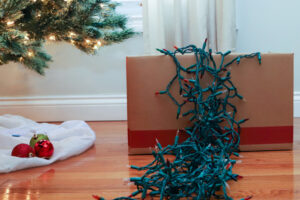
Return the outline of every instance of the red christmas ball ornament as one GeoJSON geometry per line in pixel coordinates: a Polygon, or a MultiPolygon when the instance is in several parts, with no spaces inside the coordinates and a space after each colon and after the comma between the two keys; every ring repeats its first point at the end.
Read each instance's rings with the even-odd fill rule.
{"type": "Polygon", "coordinates": [[[27,144],[21,143],[23,144],[19,144],[14,147],[11,154],[12,156],[24,158],[34,157],[35,155],[34,149],[31,146],[27,144]]]}
{"type": "Polygon", "coordinates": [[[38,141],[35,145],[34,148],[36,155],[37,156],[43,158],[49,159],[53,154],[54,150],[54,148],[51,142],[47,140],[42,140],[38,141]]]}

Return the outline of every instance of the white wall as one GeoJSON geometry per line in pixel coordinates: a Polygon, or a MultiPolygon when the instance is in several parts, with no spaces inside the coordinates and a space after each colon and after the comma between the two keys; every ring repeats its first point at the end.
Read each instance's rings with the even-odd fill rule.
{"type": "Polygon", "coordinates": [[[19,64],[11,63],[6,65],[0,66],[0,96],[3,97],[53,96],[74,96],[83,95],[87,96],[96,95],[126,94],[126,56],[143,54],[143,49],[142,36],[138,35],[121,43],[110,46],[102,47],[96,56],[87,55],[72,46],[73,45],[62,43],[51,43],[46,46],[47,51],[53,56],[53,61],[50,65],[50,68],[46,70],[46,76],[41,76],[32,71],[30,71],[19,64]]]}
{"type": "MultiPolygon", "coordinates": [[[[11,63],[0,67],[0,98],[7,97],[48,97],[84,96],[115,95],[125,95],[126,91],[126,69],[125,60],[126,56],[139,55],[143,55],[143,42],[141,33],[121,43],[103,47],[100,48],[96,56],[87,55],[69,44],[60,42],[46,42],[46,51],[53,57],[53,61],[48,69],[45,76],[41,76],[34,72],[29,71],[19,64],[11,63]]],[[[122,4],[117,8],[117,12],[128,16],[128,26],[138,32],[142,32],[142,8],[139,4],[139,0],[116,0],[122,4]]]]}
{"type": "Polygon", "coordinates": [[[142,35],[138,35],[133,38],[129,39],[122,43],[112,45],[101,48],[96,56],[87,55],[83,53],[69,44],[63,43],[50,43],[46,45],[46,49],[53,57],[53,61],[47,70],[45,76],[41,76],[34,72],[24,68],[21,64],[11,63],[6,65],[0,66],[0,115],[5,114],[15,114],[30,118],[37,121],[61,121],[74,119],[87,120],[126,120],[126,56],[134,56],[143,54],[143,48],[142,35]]]}
{"type": "MultiPolygon", "coordinates": [[[[60,121],[73,119],[90,120],[126,120],[126,56],[134,56],[143,55],[143,39],[142,34],[137,34],[136,36],[121,43],[99,48],[99,53],[95,56],[88,55],[80,51],[69,44],[63,43],[48,42],[46,45],[47,52],[53,56],[53,62],[50,63],[50,68],[46,70],[46,76],[41,76],[34,72],[24,68],[21,64],[13,63],[0,66],[0,115],[9,113],[21,115],[39,121],[60,121]]],[[[129,26],[139,33],[142,29],[142,7],[139,6],[140,0],[116,0],[122,3],[122,6],[118,7],[117,12],[125,14],[129,17],[129,26]]]]}
{"type": "MultiPolygon", "coordinates": [[[[133,55],[143,55],[143,45],[142,34],[121,43],[101,48],[97,56],[90,56],[83,53],[68,44],[60,43],[51,43],[46,46],[47,50],[53,57],[54,62],[50,63],[50,69],[46,71],[46,76],[41,76],[24,68],[19,64],[11,63],[0,67],[0,115],[6,113],[20,114],[40,121],[63,120],[77,118],[86,120],[117,119],[126,119],[126,80],[125,57],[133,55]]],[[[296,94],[295,103],[300,117],[300,15],[299,9],[300,5],[300,0],[236,0],[237,34],[237,52],[295,52],[295,88],[296,94]]],[[[123,6],[123,13],[133,13],[133,26],[141,27],[140,23],[141,9],[135,14],[138,7],[135,0],[121,0],[136,7],[123,6]]]]}
{"type": "Polygon", "coordinates": [[[291,52],[295,53],[295,68],[294,72],[295,82],[295,91],[300,91],[300,17],[300,0],[236,0],[236,12],[238,33],[237,34],[237,52],[253,52],[257,51],[266,52],[291,52]]]}

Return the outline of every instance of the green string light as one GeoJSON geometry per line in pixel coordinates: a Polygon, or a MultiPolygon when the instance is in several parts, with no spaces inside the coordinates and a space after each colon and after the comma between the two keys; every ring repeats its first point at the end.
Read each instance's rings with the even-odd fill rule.
{"type": "MultiPolygon", "coordinates": [[[[213,197],[217,199],[224,199],[228,200],[233,199],[227,195],[228,181],[232,180],[236,181],[242,177],[232,172],[232,169],[238,161],[232,158],[234,156],[239,157],[240,125],[248,119],[244,119],[237,121],[235,118],[237,110],[235,106],[231,101],[235,98],[244,99],[238,92],[237,89],[231,80],[231,74],[228,67],[235,62],[239,64],[241,59],[257,57],[260,64],[261,62],[261,56],[260,52],[238,56],[226,63],[224,58],[232,52],[228,51],[224,53],[217,52],[221,57],[221,61],[218,66],[212,55],[212,49],[206,50],[206,40],[201,48],[197,48],[194,44],[181,48],[175,47],[175,51],[156,49],[160,52],[172,58],[176,67],[176,74],[167,85],[165,89],[155,93],[158,95],[168,95],[173,102],[177,105],[177,118],[181,117],[188,117],[192,125],[183,129],[178,131],[173,145],[169,145],[163,148],[158,140],[156,148],[152,152],[154,160],[146,166],[140,167],[131,165],[131,168],[136,170],[145,172],[143,176],[129,178],[136,185],[137,190],[128,197],[121,197],[113,199],[115,200],[132,200],[138,196],[143,199],[149,196],[154,197],[159,197],[160,200],[166,199],[175,200],[183,198],[196,200],[209,199],[213,197]],[[177,59],[177,54],[194,54],[196,63],[188,67],[183,67],[177,59]],[[170,90],[176,81],[179,85],[179,92],[183,99],[178,100],[173,96],[170,90]],[[184,133],[190,136],[183,142],[179,143],[179,136],[184,133]],[[183,107],[187,104],[193,104],[192,109],[182,113],[183,107]],[[203,81],[203,76],[210,77],[209,81],[203,81]],[[188,78],[191,74],[194,78],[188,78]]],[[[250,195],[242,200],[248,200],[252,198],[250,195]]],[[[105,200],[102,197],[94,196],[97,199],[105,200]]]]}

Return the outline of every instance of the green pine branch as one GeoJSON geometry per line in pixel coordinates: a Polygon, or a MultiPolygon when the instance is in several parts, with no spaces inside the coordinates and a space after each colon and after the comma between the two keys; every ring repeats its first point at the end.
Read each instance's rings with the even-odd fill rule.
{"type": "Polygon", "coordinates": [[[119,4],[108,0],[33,0],[29,1],[19,0],[2,0],[0,3],[0,65],[10,62],[18,62],[35,71],[40,74],[44,74],[44,69],[48,67],[49,61],[51,61],[51,56],[47,54],[43,47],[46,40],[59,41],[64,41],[70,43],[79,49],[89,54],[94,54],[101,46],[110,44],[120,42],[128,38],[132,37],[134,33],[132,29],[126,28],[127,16],[116,14],[115,9],[119,4]]]}

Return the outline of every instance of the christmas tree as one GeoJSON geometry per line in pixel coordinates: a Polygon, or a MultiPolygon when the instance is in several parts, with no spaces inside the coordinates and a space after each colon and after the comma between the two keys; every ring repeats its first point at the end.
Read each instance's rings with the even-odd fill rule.
{"type": "Polygon", "coordinates": [[[43,47],[46,40],[59,41],[64,41],[70,43],[86,53],[94,54],[99,47],[103,45],[108,45],[112,43],[119,42],[132,36],[134,32],[130,29],[126,28],[127,17],[117,14],[115,10],[119,4],[108,0],[12,0],[2,0],[0,3],[0,65],[5,64],[12,61],[21,63],[30,69],[34,70],[40,74],[44,74],[44,69],[48,67],[48,62],[51,61],[51,56],[47,54],[43,47]]]}

